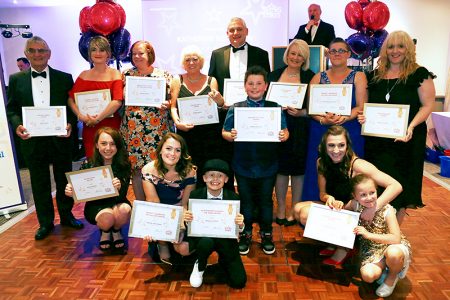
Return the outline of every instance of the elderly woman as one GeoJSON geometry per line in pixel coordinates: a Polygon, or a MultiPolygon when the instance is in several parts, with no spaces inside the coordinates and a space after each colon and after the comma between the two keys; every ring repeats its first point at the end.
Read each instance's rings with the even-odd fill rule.
{"type": "Polygon", "coordinates": [[[156,149],[163,136],[170,132],[171,125],[169,112],[170,102],[177,98],[171,85],[173,84],[173,77],[167,72],[152,66],[155,60],[155,52],[153,47],[148,41],[137,41],[131,46],[130,53],[133,68],[124,72],[124,77],[129,76],[135,76],[161,78],[166,78],[166,100],[161,107],[133,106],[126,106],[121,127],[121,133],[126,143],[132,167],[132,180],[133,190],[137,200],[144,200],[145,196],[142,185],[141,170],[143,166],[157,158],[156,149]]]}
{"type": "MultiPolygon", "coordinates": [[[[279,160],[279,167],[276,180],[275,191],[278,204],[275,222],[279,225],[291,226],[296,223],[293,214],[293,208],[295,204],[301,200],[301,196],[305,169],[306,155],[309,125],[309,121],[304,104],[303,109],[299,109],[292,107],[285,107],[287,113],[286,115],[287,127],[290,133],[290,138],[284,143],[280,143],[279,160]],[[286,196],[288,188],[289,178],[291,182],[292,202],[292,208],[286,219],[286,196]]],[[[287,66],[283,67],[272,72],[268,76],[268,82],[275,81],[289,83],[304,83],[308,84],[311,80],[314,74],[309,68],[309,48],[306,42],[296,39],[291,42],[284,53],[283,61],[287,66]]]]}
{"type": "MultiPolygon", "coordinates": [[[[406,213],[406,208],[415,208],[424,206],[421,198],[425,141],[427,128],[425,122],[432,111],[434,107],[435,98],[434,75],[425,68],[418,65],[416,61],[415,46],[410,36],[405,31],[396,31],[389,34],[381,48],[377,68],[368,74],[369,86],[369,103],[396,104],[405,104],[410,106],[406,136],[399,139],[395,139],[375,137],[367,137],[365,146],[366,158],[381,170],[389,174],[401,183],[404,189],[402,193],[391,203],[397,210],[397,217],[400,225],[406,213]]],[[[364,116],[359,120],[364,121],[364,116]]]]}
{"type": "Polygon", "coordinates": [[[87,158],[91,158],[94,152],[94,138],[95,134],[99,128],[107,126],[112,128],[119,129],[121,120],[118,111],[122,104],[123,98],[123,84],[121,74],[118,70],[108,67],[108,62],[111,57],[111,48],[107,38],[100,36],[93,37],[89,44],[89,61],[93,64],[93,68],[83,71],[76,80],[72,89],[69,93],[68,103],[74,113],[84,124],[82,136],[87,158]],[[103,90],[105,89],[109,90],[111,95],[111,101],[104,110],[99,113],[94,115],[84,114],[80,112],[79,108],[75,102],[74,93],[90,91],[103,90]]]}
{"type": "MultiPolygon", "coordinates": [[[[219,108],[223,106],[225,100],[217,90],[218,86],[216,79],[201,73],[204,62],[204,58],[199,48],[195,46],[188,46],[182,50],[181,60],[181,64],[186,73],[179,75],[177,82],[177,89],[178,98],[189,97],[203,95],[209,95],[211,100],[215,102],[219,108]]],[[[177,129],[177,133],[183,137],[187,144],[192,160],[193,164],[197,165],[201,174],[201,169],[206,161],[210,159],[219,157],[217,144],[222,140],[220,124],[197,125],[182,123],[179,118],[177,102],[176,100],[171,103],[171,113],[177,129]]]]}
{"type": "Polygon", "coordinates": [[[364,72],[358,72],[347,67],[347,61],[350,57],[351,53],[349,45],[341,38],[336,38],[330,43],[328,53],[331,65],[331,68],[315,75],[309,84],[352,84],[352,94],[351,113],[348,117],[331,113],[327,113],[322,115],[313,115],[310,126],[306,166],[302,198],[304,200],[319,200],[318,179],[317,168],[316,164],[318,156],[318,146],[322,136],[331,125],[342,125],[348,131],[353,144],[353,149],[359,157],[363,157],[364,140],[361,134],[361,127],[357,119],[357,115],[363,108],[364,103],[367,102],[367,80],[364,72]]]}

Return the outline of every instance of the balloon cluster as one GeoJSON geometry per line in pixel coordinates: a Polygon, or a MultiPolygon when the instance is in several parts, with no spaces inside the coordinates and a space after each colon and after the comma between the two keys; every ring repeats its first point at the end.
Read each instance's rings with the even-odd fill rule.
{"type": "Polygon", "coordinates": [[[387,24],[390,17],[390,13],[388,7],[382,2],[374,0],[359,0],[348,3],[345,8],[345,19],[349,27],[358,31],[358,32],[349,36],[346,40],[352,51],[352,57],[361,60],[363,60],[369,57],[375,58],[378,57],[380,49],[389,32],[383,29],[387,24]]]}
{"type": "Polygon", "coordinates": [[[88,53],[89,43],[92,37],[100,35],[107,37],[110,43],[112,52],[112,57],[118,61],[126,59],[129,51],[131,40],[130,34],[124,27],[126,20],[126,15],[123,7],[112,0],[97,0],[95,4],[91,7],[87,6],[80,11],[79,20],[79,24],[81,32],[81,37],[78,44],[80,53],[85,60],[89,61],[89,57],[88,53]]]}

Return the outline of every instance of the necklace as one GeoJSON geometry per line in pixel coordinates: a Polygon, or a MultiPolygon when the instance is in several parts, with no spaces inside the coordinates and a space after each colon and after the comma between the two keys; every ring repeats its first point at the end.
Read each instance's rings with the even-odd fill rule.
{"type": "Polygon", "coordinates": [[[389,86],[389,79],[386,80],[388,80],[387,83],[387,92],[385,96],[386,101],[389,102],[390,98],[390,94],[399,81],[399,78],[397,78],[397,79],[393,86],[389,89],[388,90],[389,86]]]}
{"type": "Polygon", "coordinates": [[[297,77],[301,74],[299,73],[293,73],[291,74],[287,73],[287,76],[290,78],[297,77]]]}
{"type": "Polygon", "coordinates": [[[190,77],[188,76],[185,77],[187,78],[189,82],[194,83],[195,83],[201,80],[201,75],[199,78],[195,79],[188,78],[190,77]]]}

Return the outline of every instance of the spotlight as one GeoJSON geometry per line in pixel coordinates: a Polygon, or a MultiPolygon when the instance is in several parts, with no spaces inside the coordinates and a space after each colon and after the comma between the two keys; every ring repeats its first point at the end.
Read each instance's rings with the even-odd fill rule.
{"type": "Polygon", "coordinates": [[[33,37],[33,33],[31,32],[24,32],[20,35],[24,38],[29,38],[33,37]]]}
{"type": "Polygon", "coordinates": [[[9,30],[4,30],[2,33],[3,37],[6,38],[11,38],[13,35],[11,31],[9,30]]]}

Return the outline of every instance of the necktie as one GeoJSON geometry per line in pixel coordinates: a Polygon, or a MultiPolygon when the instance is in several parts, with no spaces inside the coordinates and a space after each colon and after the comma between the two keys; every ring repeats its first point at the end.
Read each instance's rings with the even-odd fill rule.
{"type": "Polygon", "coordinates": [[[246,44],[242,45],[241,47],[237,48],[236,48],[232,46],[232,49],[233,53],[234,53],[241,50],[245,50],[245,46],[246,44]]]}
{"type": "Polygon", "coordinates": [[[32,77],[35,78],[39,76],[43,76],[41,77],[46,78],[46,71],[44,71],[40,73],[33,71],[32,72],[32,77]]]}

